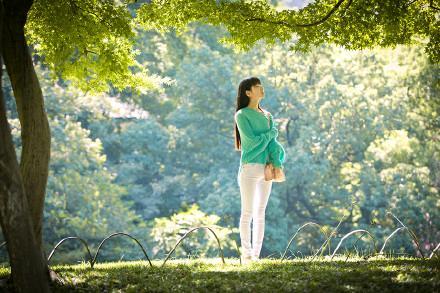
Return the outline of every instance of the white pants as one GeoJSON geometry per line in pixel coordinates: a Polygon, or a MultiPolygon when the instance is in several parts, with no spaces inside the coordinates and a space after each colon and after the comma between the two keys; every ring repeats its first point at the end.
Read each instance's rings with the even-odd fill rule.
{"type": "Polygon", "coordinates": [[[252,256],[259,257],[263,242],[265,225],[265,211],[272,187],[272,181],[264,181],[264,170],[265,164],[255,163],[243,163],[238,173],[237,180],[240,188],[241,200],[241,214],[239,227],[240,233],[242,251],[242,255],[246,257],[252,256]],[[251,244],[251,219],[252,221],[252,243],[252,247],[251,244]]]}

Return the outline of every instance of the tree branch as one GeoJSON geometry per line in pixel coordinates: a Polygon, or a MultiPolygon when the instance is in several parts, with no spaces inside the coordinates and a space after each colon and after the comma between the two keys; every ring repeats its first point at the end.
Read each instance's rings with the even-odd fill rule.
{"type": "Polygon", "coordinates": [[[87,53],[91,53],[99,56],[99,54],[97,52],[90,50],[87,48],[85,48],[84,51],[87,56],[87,53]]]}
{"type": "MultiPolygon", "coordinates": [[[[324,23],[340,6],[345,0],[339,0],[333,8],[321,19],[317,21],[311,23],[303,24],[292,24],[285,21],[272,21],[261,18],[257,18],[257,17],[245,19],[245,21],[257,21],[269,23],[274,24],[283,25],[291,28],[300,27],[304,27],[315,26],[324,23]]],[[[346,8],[347,10],[350,5],[351,5],[352,1],[353,0],[350,0],[346,8]]]]}
{"type": "MultiPolygon", "coordinates": [[[[326,16],[325,16],[320,20],[317,21],[313,23],[305,24],[298,24],[297,26],[305,27],[318,25],[326,21],[340,6],[345,0],[339,0],[333,8],[328,12],[326,16]]],[[[347,7],[351,4],[352,1],[350,1],[347,7]]]]}
{"type": "Polygon", "coordinates": [[[256,21],[268,23],[274,24],[281,25],[291,28],[293,28],[297,26],[296,24],[291,24],[287,22],[283,21],[272,21],[261,18],[253,17],[255,18],[249,18],[244,20],[247,21],[256,21]]]}
{"type": "Polygon", "coordinates": [[[437,7],[433,5],[433,0],[430,0],[430,4],[429,7],[436,10],[440,11],[440,8],[437,7]]]}
{"type": "Polygon", "coordinates": [[[348,9],[351,5],[353,1],[354,0],[349,0],[348,3],[345,8],[343,14],[344,12],[344,17],[345,15],[345,14],[348,9]]]}

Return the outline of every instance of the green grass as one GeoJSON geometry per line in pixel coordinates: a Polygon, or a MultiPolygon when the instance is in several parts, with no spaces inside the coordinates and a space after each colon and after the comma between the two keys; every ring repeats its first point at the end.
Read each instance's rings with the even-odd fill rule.
{"type": "MultiPolygon", "coordinates": [[[[87,263],[76,265],[60,265],[51,267],[65,280],[66,285],[54,285],[53,292],[171,292],[226,292],[230,291],[249,292],[326,292],[440,292],[440,263],[439,259],[425,260],[410,258],[373,258],[366,260],[359,258],[350,258],[346,263],[344,256],[330,261],[328,257],[313,261],[306,259],[287,260],[264,259],[259,262],[245,266],[241,266],[238,259],[225,259],[226,265],[222,264],[221,259],[191,259],[170,260],[161,268],[162,261],[158,260],[153,261],[154,267],[150,268],[148,262],[142,261],[103,263],[97,263],[92,270],[87,263]]],[[[0,278],[9,275],[9,269],[0,268],[0,278]]]]}

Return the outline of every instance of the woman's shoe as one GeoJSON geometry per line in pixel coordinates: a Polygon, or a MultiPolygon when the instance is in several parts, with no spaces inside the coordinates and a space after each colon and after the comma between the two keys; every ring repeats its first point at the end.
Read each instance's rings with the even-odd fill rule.
{"type": "Polygon", "coordinates": [[[241,265],[246,265],[251,263],[252,261],[252,260],[251,256],[242,256],[241,259],[241,265]]]}

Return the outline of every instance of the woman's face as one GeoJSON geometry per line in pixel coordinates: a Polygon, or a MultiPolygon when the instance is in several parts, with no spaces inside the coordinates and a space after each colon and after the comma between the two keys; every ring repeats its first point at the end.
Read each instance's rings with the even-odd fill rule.
{"type": "Polygon", "coordinates": [[[249,98],[255,100],[253,99],[261,100],[264,96],[264,87],[260,84],[255,84],[257,85],[253,85],[250,90],[247,90],[246,93],[249,97],[249,98]]]}

